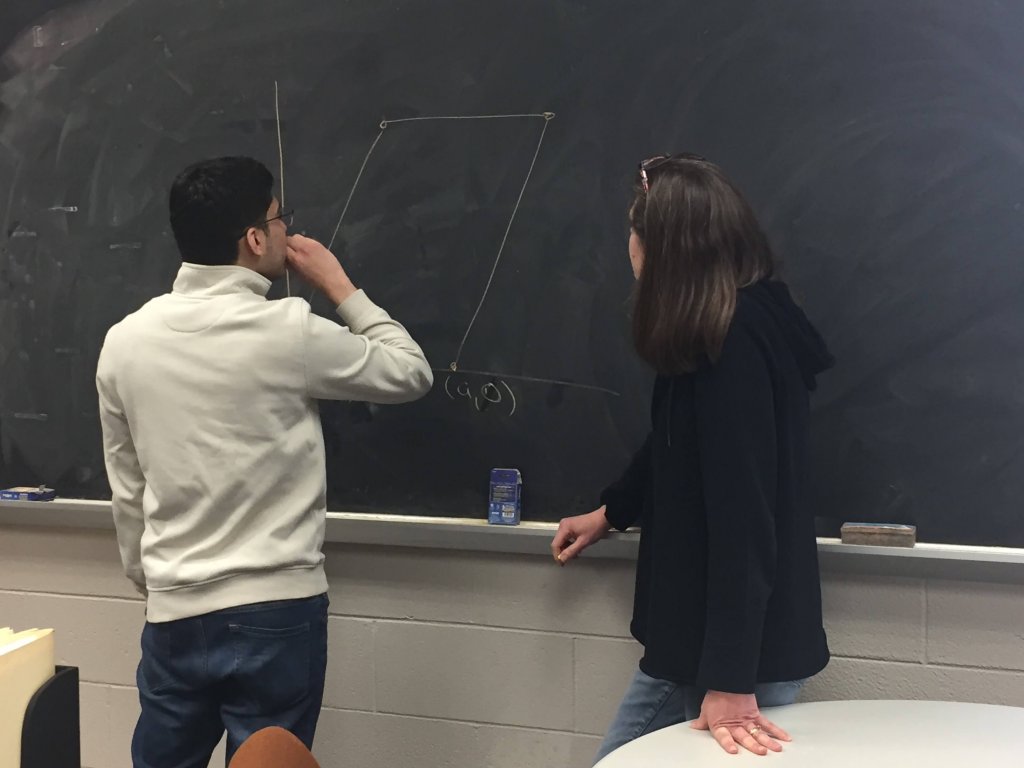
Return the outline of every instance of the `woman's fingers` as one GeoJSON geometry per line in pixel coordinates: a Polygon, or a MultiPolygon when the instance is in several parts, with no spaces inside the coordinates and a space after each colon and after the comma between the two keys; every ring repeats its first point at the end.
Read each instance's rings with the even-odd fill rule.
{"type": "Polygon", "coordinates": [[[775,738],[784,741],[792,741],[791,737],[786,731],[760,714],[757,720],[757,725],[762,731],[775,738]]]}
{"type": "Polygon", "coordinates": [[[551,543],[551,549],[553,557],[557,560],[559,555],[562,551],[571,541],[571,532],[567,523],[563,520],[560,524],[555,536],[551,543]]]}
{"type": "Polygon", "coordinates": [[[769,750],[776,752],[780,752],[783,750],[782,745],[775,740],[763,726],[759,727],[755,726],[747,729],[754,737],[758,743],[769,750]]]}
{"type": "Polygon", "coordinates": [[[766,756],[768,749],[758,741],[757,737],[744,727],[740,726],[734,726],[728,729],[734,741],[739,744],[752,753],[766,756]]]}
{"type": "Polygon", "coordinates": [[[730,732],[730,728],[722,726],[717,728],[712,729],[712,733],[715,739],[725,751],[731,754],[738,754],[739,748],[737,744],[730,732]]]}

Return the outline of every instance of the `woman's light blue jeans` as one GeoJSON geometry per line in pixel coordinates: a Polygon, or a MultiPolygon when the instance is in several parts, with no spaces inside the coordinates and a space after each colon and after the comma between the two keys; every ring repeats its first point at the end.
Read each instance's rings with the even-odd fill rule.
{"type": "MultiPolygon", "coordinates": [[[[638,669],[622,701],[595,759],[595,764],[617,748],[641,736],[668,726],[695,719],[699,716],[705,691],[690,685],[681,685],[651,677],[638,669]]],[[[805,681],[796,681],[758,684],[754,690],[759,708],[765,708],[793,704],[805,681]]]]}

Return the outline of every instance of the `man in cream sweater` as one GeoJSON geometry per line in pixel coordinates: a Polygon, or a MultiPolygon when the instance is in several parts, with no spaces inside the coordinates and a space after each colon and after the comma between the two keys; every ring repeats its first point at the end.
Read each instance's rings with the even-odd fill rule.
{"type": "Polygon", "coordinates": [[[291,214],[279,209],[270,172],[254,159],[233,156],[199,163],[179,174],[170,192],[170,220],[183,263],[170,293],[154,299],[110,329],[99,358],[97,384],[106,462],[119,544],[126,573],[148,600],[137,679],[142,709],[132,744],[134,768],[204,767],[226,728],[229,756],[254,731],[270,725],[285,726],[311,747],[322,700],[327,648],[327,586],[322,555],[326,506],[325,455],[317,399],[400,403],[422,397],[432,385],[432,371],[422,351],[406,330],[353,285],[335,256],[312,238],[286,235],[291,214]],[[288,265],[328,297],[345,325],[316,316],[302,298],[267,301],[271,281],[283,276],[288,265]]]}

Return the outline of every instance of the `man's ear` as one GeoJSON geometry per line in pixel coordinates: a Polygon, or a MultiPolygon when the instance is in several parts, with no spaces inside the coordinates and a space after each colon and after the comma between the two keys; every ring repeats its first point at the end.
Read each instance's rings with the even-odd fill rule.
{"type": "Polygon", "coordinates": [[[244,236],[244,246],[254,256],[259,257],[263,255],[265,250],[268,237],[266,233],[258,227],[249,227],[244,236]]]}

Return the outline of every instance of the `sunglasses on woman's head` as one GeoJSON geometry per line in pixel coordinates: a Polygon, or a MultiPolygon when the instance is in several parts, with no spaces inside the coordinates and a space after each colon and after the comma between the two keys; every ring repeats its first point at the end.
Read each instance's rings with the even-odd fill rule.
{"type": "Polygon", "coordinates": [[[679,153],[674,155],[662,154],[646,159],[639,163],[639,173],[642,187],[645,195],[649,192],[649,173],[671,160],[682,159],[686,160],[707,162],[705,158],[699,155],[691,153],[679,153]]]}

